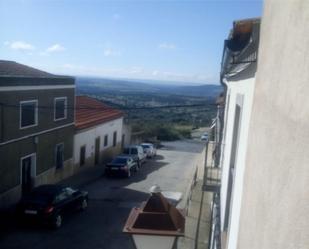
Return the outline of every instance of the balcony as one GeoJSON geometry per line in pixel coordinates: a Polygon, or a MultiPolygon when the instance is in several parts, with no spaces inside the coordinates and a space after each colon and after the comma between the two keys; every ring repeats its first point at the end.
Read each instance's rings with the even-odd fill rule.
{"type": "Polygon", "coordinates": [[[217,148],[217,143],[212,141],[209,141],[206,147],[205,169],[203,186],[203,190],[206,191],[217,193],[219,193],[221,185],[221,168],[215,166],[215,160],[217,148]]]}

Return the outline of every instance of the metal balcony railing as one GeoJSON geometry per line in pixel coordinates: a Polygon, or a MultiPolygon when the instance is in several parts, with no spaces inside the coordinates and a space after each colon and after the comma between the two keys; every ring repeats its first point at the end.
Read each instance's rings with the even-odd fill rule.
{"type": "Polygon", "coordinates": [[[221,170],[220,168],[206,167],[204,187],[204,191],[218,192],[220,191],[221,183],[221,170]]]}
{"type": "Polygon", "coordinates": [[[221,183],[221,168],[215,166],[215,159],[217,147],[218,143],[211,141],[209,141],[206,146],[205,167],[204,179],[203,186],[203,190],[217,193],[220,191],[221,183]]]}

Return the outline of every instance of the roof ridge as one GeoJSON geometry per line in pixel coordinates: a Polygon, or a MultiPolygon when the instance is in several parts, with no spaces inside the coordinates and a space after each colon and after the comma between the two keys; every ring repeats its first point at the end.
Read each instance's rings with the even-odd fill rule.
{"type": "Polygon", "coordinates": [[[76,107],[75,112],[76,116],[75,125],[77,129],[82,129],[91,127],[111,121],[119,118],[123,116],[123,112],[120,110],[105,104],[101,101],[92,97],[86,96],[76,96],[76,107]]]}

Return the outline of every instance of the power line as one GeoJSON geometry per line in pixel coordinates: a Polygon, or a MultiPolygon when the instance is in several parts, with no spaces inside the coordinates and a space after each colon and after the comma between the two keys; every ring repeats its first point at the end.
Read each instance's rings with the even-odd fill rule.
{"type": "MultiPolygon", "coordinates": [[[[194,104],[192,105],[167,105],[163,106],[143,107],[132,107],[118,106],[117,108],[109,107],[93,107],[89,106],[75,107],[70,106],[72,107],[67,106],[66,109],[73,110],[109,110],[113,109],[128,110],[147,110],[160,109],[179,108],[183,108],[202,107],[206,107],[205,104],[194,104]]],[[[0,106],[12,108],[20,108],[20,105],[16,105],[10,104],[0,103],[0,106]]],[[[56,108],[53,106],[36,106],[36,108],[41,109],[50,109],[54,110],[56,108]]]]}

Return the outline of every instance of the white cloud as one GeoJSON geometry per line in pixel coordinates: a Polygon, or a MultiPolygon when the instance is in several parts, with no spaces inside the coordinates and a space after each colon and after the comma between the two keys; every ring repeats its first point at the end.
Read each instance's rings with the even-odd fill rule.
{"type": "Polygon", "coordinates": [[[42,56],[49,56],[49,53],[45,52],[40,52],[39,55],[42,56]]]}
{"type": "Polygon", "coordinates": [[[127,70],[129,72],[127,73],[134,74],[139,74],[143,72],[144,71],[142,67],[133,67],[127,70]]]}
{"type": "Polygon", "coordinates": [[[46,50],[39,53],[40,56],[50,56],[50,54],[55,53],[61,52],[66,50],[65,47],[61,46],[63,45],[58,44],[54,44],[50,46],[46,49],[46,50]]]}
{"type": "Polygon", "coordinates": [[[167,49],[171,50],[176,49],[176,45],[172,43],[167,43],[165,42],[160,44],[157,46],[161,49],[167,49]]]}
{"type": "Polygon", "coordinates": [[[53,45],[52,45],[46,49],[46,51],[47,53],[60,52],[65,50],[65,48],[59,44],[55,44],[53,45]]]}
{"type": "Polygon", "coordinates": [[[157,76],[159,73],[159,71],[158,70],[154,70],[152,73],[153,76],[157,76]]]}
{"type": "Polygon", "coordinates": [[[36,48],[32,45],[28,43],[21,41],[16,41],[12,42],[6,41],[5,40],[4,45],[9,47],[10,49],[22,51],[30,51],[35,49],[36,48]]]}
{"type": "Polygon", "coordinates": [[[62,67],[66,69],[74,69],[77,67],[75,65],[67,63],[66,65],[65,63],[62,67]]]}
{"type": "Polygon", "coordinates": [[[115,50],[111,48],[105,48],[103,52],[104,56],[108,57],[117,56],[121,56],[121,52],[119,50],[115,50]]]}

